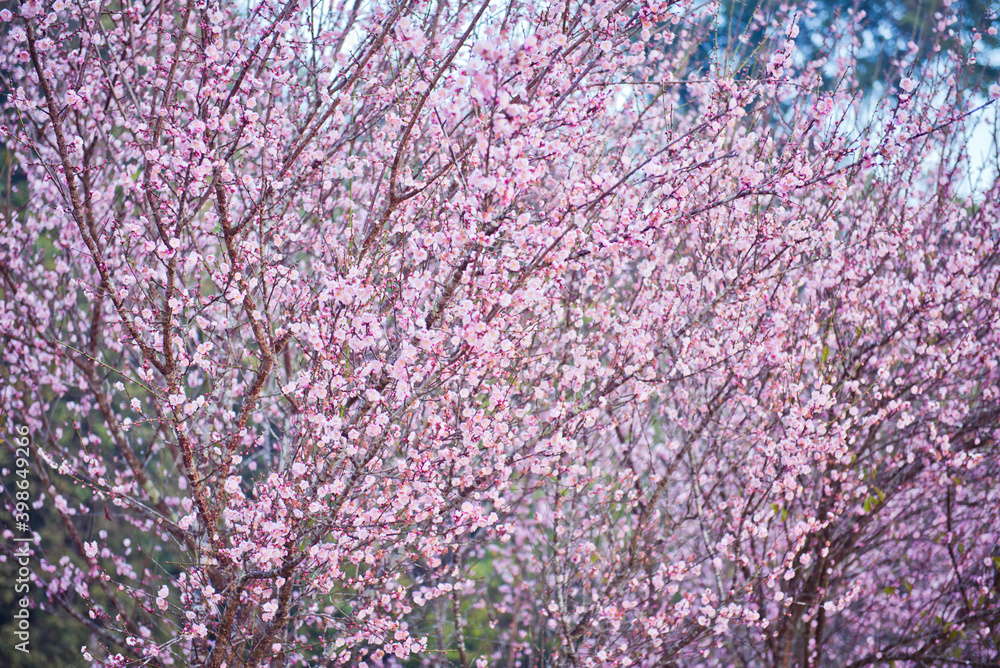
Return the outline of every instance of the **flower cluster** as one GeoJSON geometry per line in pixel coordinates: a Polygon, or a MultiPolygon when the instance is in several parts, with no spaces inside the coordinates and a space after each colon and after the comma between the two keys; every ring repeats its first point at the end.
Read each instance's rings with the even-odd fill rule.
{"type": "MultiPolygon", "coordinates": [[[[39,556],[48,604],[70,609],[92,637],[82,656],[96,665],[397,665],[446,653],[461,664],[658,665],[664,660],[725,665],[837,665],[995,658],[1000,637],[1000,532],[997,528],[1000,403],[1000,188],[996,167],[974,171],[967,147],[981,108],[999,95],[956,85],[969,57],[953,50],[894,63],[895,83],[861,106],[848,55],[859,43],[862,17],[852,15],[801,51],[811,15],[783,6],[753,18],[761,42],[705,60],[719,8],[690,0],[642,2],[248,2],[73,3],[33,0],[1,12],[2,136],[13,182],[0,241],[0,336],[5,412],[21,415],[37,435],[40,476],[66,540],[39,556]]],[[[953,23],[944,15],[934,33],[952,39],[953,23]]]]}

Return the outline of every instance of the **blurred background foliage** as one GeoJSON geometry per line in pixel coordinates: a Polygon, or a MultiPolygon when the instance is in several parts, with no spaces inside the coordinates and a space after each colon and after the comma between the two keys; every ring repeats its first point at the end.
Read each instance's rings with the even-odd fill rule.
{"type": "MultiPolygon", "coordinates": [[[[982,48],[970,70],[973,81],[994,83],[1000,75],[1000,35],[989,35],[987,31],[1000,13],[1000,2],[979,0],[901,0],[890,2],[867,0],[817,0],[807,3],[778,3],[771,0],[721,0],[714,32],[701,49],[705,64],[732,54],[750,52],[768,36],[750,24],[758,9],[768,15],[781,8],[785,14],[799,15],[800,31],[795,44],[807,60],[816,59],[823,36],[830,34],[832,26],[853,15],[863,14],[859,49],[852,54],[856,59],[855,75],[861,88],[870,91],[885,83],[893,65],[915,47],[914,65],[920,65],[935,56],[935,44],[942,43],[942,49],[969,56],[976,34],[982,48]],[[959,19],[945,29],[947,39],[939,40],[934,30],[945,14],[959,19]]],[[[745,66],[754,67],[749,61],[745,66]]]]}

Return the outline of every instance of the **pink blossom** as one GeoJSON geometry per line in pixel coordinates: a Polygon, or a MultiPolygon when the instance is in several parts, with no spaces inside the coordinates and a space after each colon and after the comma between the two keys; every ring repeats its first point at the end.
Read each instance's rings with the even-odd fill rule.
{"type": "Polygon", "coordinates": [[[952,5],[939,7],[930,31],[879,72],[880,85],[898,81],[899,96],[871,95],[855,60],[869,37],[863,11],[824,18],[822,35],[797,3],[763,4],[745,35],[726,42],[724,58],[710,58],[724,17],[713,3],[346,3],[220,3],[188,12],[185,3],[55,3],[0,10],[0,67],[11,122],[1,128],[12,191],[0,201],[0,354],[5,368],[4,411],[27,478],[6,501],[9,516],[51,514],[45,551],[31,554],[35,598],[70,628],[98,630],[91,663],[382,665],[450,660],[469,665],[868,665],[955,656],[984,666],[995,659],[995,581],[1000,337],[1000,182],[967,142],[997,130],[981,123],[983,96],[1000,97],[996,83],[970,90],[979,35],[952,5]]]}
{"type": "MultiPolygon", "coordinates": [[[[26,0],[21,3],[21,13],[24,18],[29,19],[33,18],[41,13],[42,11],[41,3],[37,0],[26,0]]],[[[4,21],[9,21],[9,11],[8,13],[8,18],[3,18],[4,21]]]]}

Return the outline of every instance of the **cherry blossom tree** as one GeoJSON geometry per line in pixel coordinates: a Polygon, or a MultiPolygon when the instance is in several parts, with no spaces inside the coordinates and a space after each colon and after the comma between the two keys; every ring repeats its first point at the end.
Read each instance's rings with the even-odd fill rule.
{"type": "Polygon", "coordinates": [[[414,0],[84,2],[27,0],[1,9],[6,205],[0,248],[0,325],[5,419],[31,429],[35,509],[51,513],[60,540],[34,538],[35,605],[89,629],[82,657],[95,665],[461,665],[995,665],[1000,647],[999,425],[1000,421],[1000,200],[996,135],[983,125],[1000,90],[971,77],[981,34],[965,34],[946,7],[934,29],[947,48],[929,60],[912,47],[884,90],[861,90],[854,71],[863,16],[846,15],[829,34],[799,34],[809,7],[762,6],[747,29],[767,38],[699,57],[716,24],[717,6],[695,0],[566,2],[414,0]]]}

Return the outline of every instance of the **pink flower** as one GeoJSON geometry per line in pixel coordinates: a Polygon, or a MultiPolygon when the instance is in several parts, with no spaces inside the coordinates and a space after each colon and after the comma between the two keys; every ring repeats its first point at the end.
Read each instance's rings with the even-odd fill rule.
{"type": "MultiPolygon", "coordinates": [[[[41,3],[37,0],[28,0],[21,5],[21,13],[24,18],[30,19],[40,14],[42,10],[41,3]]],[[[5,21],[10,20],[5,18],[5,21]]]]}

